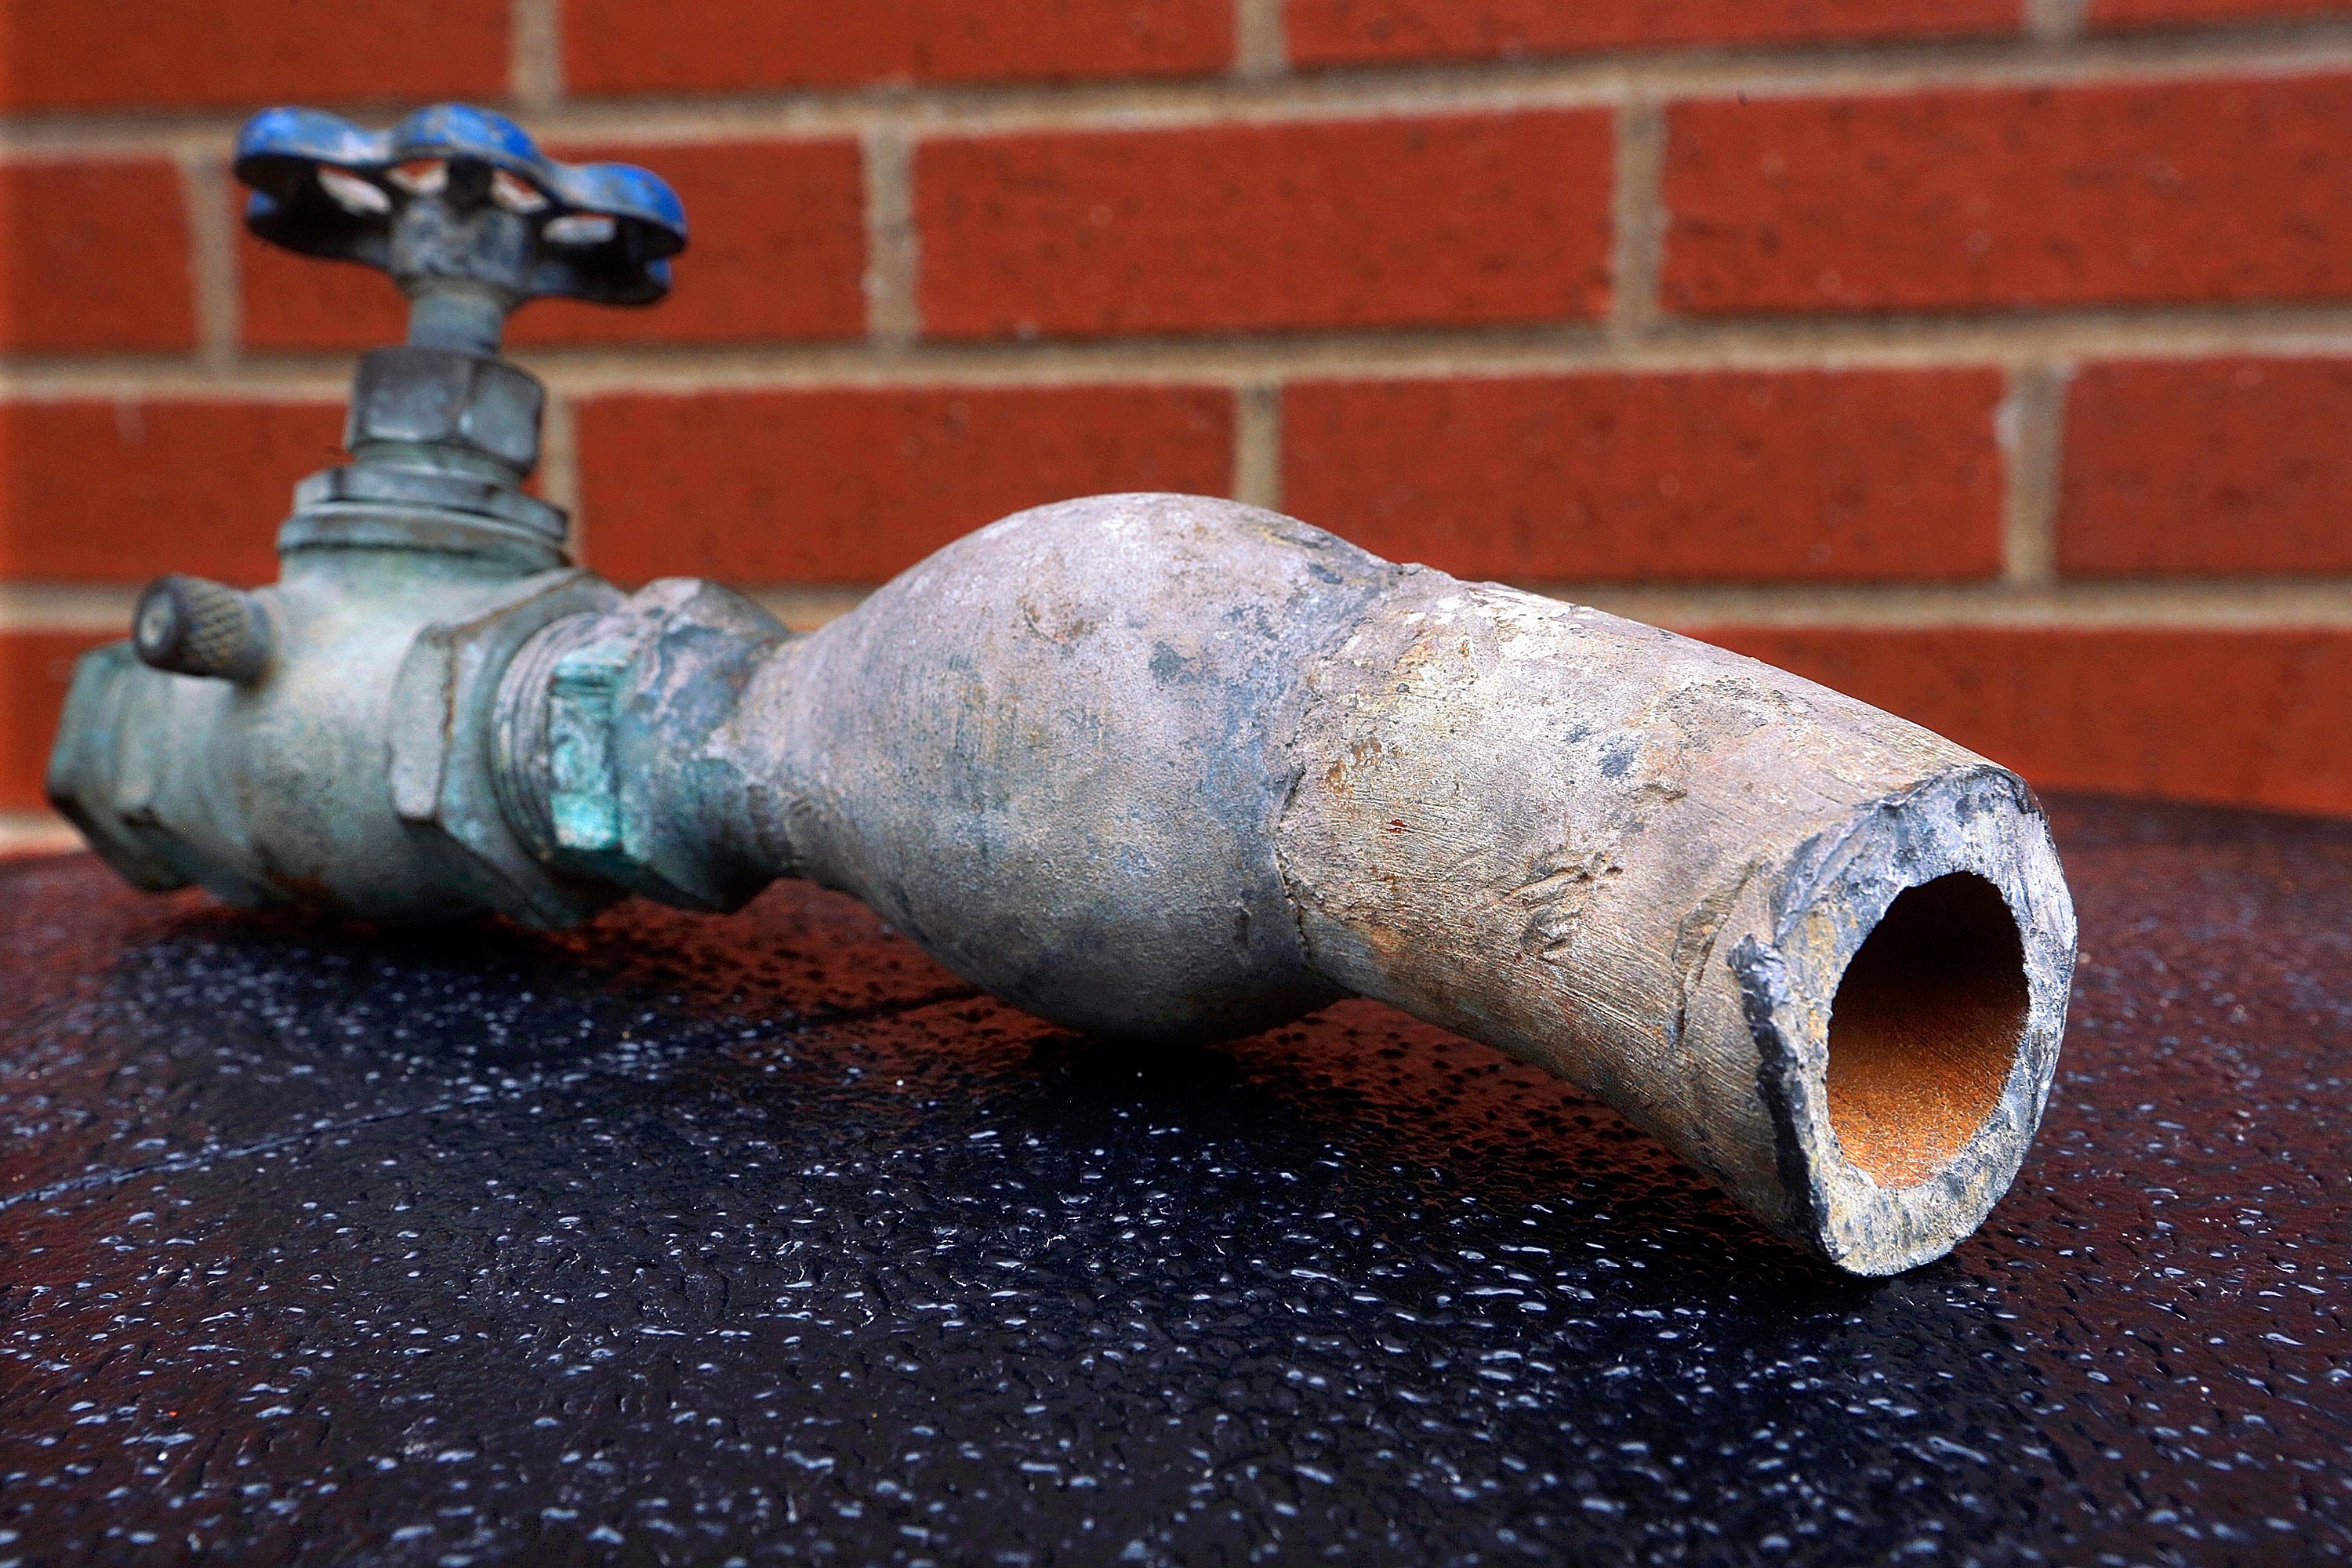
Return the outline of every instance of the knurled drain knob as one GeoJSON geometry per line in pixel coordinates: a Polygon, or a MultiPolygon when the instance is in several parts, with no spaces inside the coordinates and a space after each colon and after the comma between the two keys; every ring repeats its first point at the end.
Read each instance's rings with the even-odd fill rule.
{"type": "Polygon", "coordinates": [[[137,656],[148,666],[170,672],[243,682],[257,679],[268,665],[270,640],[267,615],[250,595],[216,582],[175,573],[157,579],[143,591],[134,611],[132,638],[137,656]]]}

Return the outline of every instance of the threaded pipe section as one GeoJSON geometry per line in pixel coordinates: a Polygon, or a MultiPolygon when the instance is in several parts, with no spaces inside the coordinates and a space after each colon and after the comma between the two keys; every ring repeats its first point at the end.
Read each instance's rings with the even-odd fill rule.
{"type": "Polygon", "coordinates": [[[557,619],[532,636],[514,655],[501,679],[495,712],[493,791],[509,827],[543,864],[556,865],[562,858],[551,806],[553,761],[549,735],[550,698],[556,666],[566,655],[592,640],[605,617],[593,612],[557,619]]]}

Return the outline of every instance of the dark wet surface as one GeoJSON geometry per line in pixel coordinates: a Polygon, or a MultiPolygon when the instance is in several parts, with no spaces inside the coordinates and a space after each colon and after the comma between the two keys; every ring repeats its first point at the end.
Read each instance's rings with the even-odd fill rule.
{"type": "Polygon", "coordinates": [[[1366,1004],[1219,1050],[1144,1056],[1063,1036],[967,992],[844,900],[783,888],[730,921],[635,907],[562,940],[492,927],[388,939],[132,894],[82,858],[0,869],[0,1563],[286,1556],[344,1562],[820,1560],[856,1563],[1626,1562],[2279,1563],[2352,1557],[2352,826],[2078,802],[2058,811],[2085,937],[2074,1015],[2048,1121],[2016,1190],[1955,1258],[1890,1282],[1841,1280],[1765,1236],[1643,1138],[1534,1071],[1366,1004]]]}

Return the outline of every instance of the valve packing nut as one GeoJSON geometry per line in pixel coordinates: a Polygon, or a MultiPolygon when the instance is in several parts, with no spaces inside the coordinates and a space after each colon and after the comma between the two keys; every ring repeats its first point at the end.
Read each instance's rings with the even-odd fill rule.
{"type": "Polygon", "coordinates": [[[502,361],[444,350],[402,346],[373,351],[362,357],[348,416],[345,445],[355,452],[369,444],[383,442],[457,447],[493,460],[520,477],[536,466],[544,392],[531,375],[502,361]]]}

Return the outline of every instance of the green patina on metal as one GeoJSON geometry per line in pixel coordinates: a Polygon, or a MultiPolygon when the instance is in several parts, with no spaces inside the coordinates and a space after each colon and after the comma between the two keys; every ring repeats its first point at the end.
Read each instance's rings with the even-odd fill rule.
{"type": "Polygon", "coordinates": [[[632,652],[624,643],[604,642],[572,651],[556,663],[548,696],[549,809],[556,844],[564,850],[584,856],[609,856],[624,848],[618,787],[611,743],[617,687],[632,652]]]}

